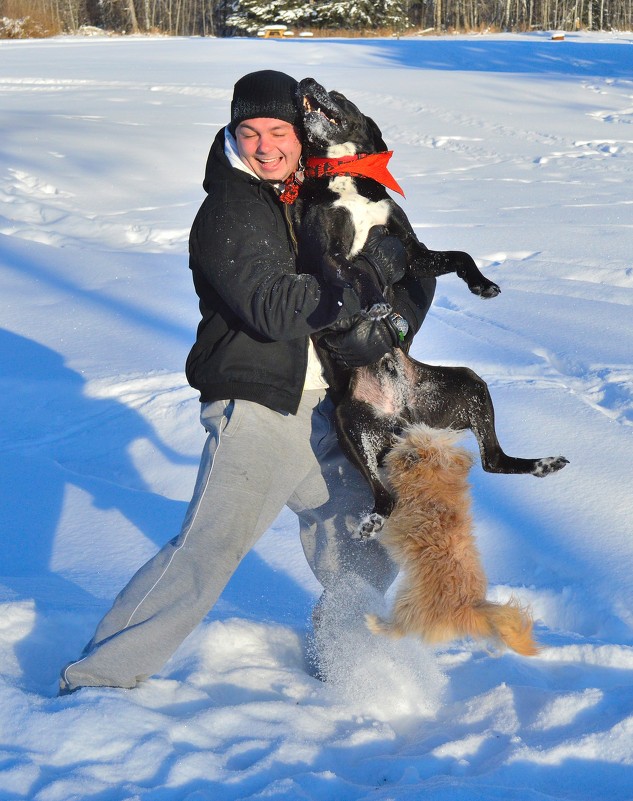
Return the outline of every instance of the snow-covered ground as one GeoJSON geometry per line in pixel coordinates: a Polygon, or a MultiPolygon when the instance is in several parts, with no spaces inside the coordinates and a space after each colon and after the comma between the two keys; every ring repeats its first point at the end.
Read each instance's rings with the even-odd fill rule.
{"type": "Polygon", "coordinates": [[[2,489],[0,579],[0,798],[4,801],[236,801],[240,799],[335,801],[627,799],[633,798],[633,535],[631,523],[633,428],[633,35],[570,35],[561,43],[538,35],[410,40],[294,41],[113,38],[0,41],[0,434],[2,489]],[[277,67],[345,92],[378,122],[395,153],[390,167],[406,191],[405,210],[429,247],[468,250],[503,291],[498,300],[480,301],[455,276],[441,279],[433,308],[412,353],[429,362],[469,365],[486,378],[495,399],[500,437],[507,451],[523,456],[566,455],[571,465],[546,480],[472,472],[476,532],[494,599],[515,595],[532,605],[543,650],[537,659],[491,653],[469,642],[432,649],[413,641],[386,642],[345,618],[333,616],[330,648],[331,681],[323,685],[306,670],[307,621],[319,589],[304,563],[291,514],[283,514],[238,570],[216,608],[157,676],[134,691],[91,689],[56,698],[57,671],[80,651],[102,613],[131,574],[178,529],[191,490],[203,441],[196,395],[184,381],[183,366],[199,316],[186,260],[188,228],[203,197],[201,183],[209,142],[226,119],[233,82],[246,71],[277,67]]]}

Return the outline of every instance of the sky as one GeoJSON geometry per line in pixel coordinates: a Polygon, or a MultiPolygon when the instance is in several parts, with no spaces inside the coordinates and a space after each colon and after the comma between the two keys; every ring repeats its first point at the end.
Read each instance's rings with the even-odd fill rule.
{"type": "MultiPolygon", "coordinates": [[[[0,439],[2,484],[0,586],[0,800],[5,801],[419,801],[631,800],[633,796],[633,540],[630,523],[631,451],[633,444],[633,236],[633,34],[577,34],[555,42],[544,32],[531,34],[339,40],[269,40],[142,37],[60,37],[48,40],[0,41],[0,439]],[[566,456],[571,464],[546,479],[485,474],[477,462],[471,472],[474,530],[493,601],[517,597],[532,608],[542,652],[530,659],[465,640],[430,647],[412,638],[396,642],[373,635],[346,611],[345,593],[327,610],[331,635],[321,646],[332,670],[323,684],[309,670],[310,612],[321,590],[302,557],[294,516],[285,510],[239,567],[215,608],[157,675],[134,690],[88,688],[57,698],[58,671],[79,653],[115,596],[139,566],[177,533],[189,499],[204,438],[197,394],[185,383],[184,362],[195,336],[199,313],[186,258],[189,227],[204,196],[201,183],[210,142],[227,120],[233,84],[246,71],[279,68],[343,92],[378,123],[393,154],[390,169],[406,193],[401,203],[421,241],[433,249],[465,250],[503,291],[494,301],[475,298],[455,275],[440,278],[433,306],[411,349],[413,357],[433,364],[468,365],[487,380],[494,400],[500,443],[513,456],[566,456]]],[[[387,609],[393,595],[366,603],[387,609]]]]}

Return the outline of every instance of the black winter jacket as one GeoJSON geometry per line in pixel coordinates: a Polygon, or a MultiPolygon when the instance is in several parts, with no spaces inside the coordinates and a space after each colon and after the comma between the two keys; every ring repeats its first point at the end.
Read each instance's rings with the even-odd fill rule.
{"type": "Polygon", "coordinates": [[[358,298],[352,290],[331,287],[319,277],[296,272],[293,234],[287,207],[279,201],[273,186],[231,166],[224,153],[224,132],[223,128],[216,137],[208,157],[204,185],[207,195],[194,221],[190,236],[190,263],[202,318],[197,329],[197,339],[187,359],[186,372],[189,383],[200,391],[201,401],[237,398],[251,400],[280,411],[295,413],[298,407],[305,378],[309,336],[338,320],[356,314],[360,309],[358,298]]]}

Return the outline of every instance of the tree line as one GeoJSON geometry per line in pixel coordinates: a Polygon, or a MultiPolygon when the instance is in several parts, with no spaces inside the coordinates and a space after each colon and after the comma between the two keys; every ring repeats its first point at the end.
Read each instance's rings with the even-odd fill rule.
{"type": "Polygon", "coordinates": [[[11,29],[10,22],[22,21],[28,35],[44,35],[64,31],[73,32],[85,25],[121,33],[148,32],[187,36],[252,36],[268,24],[281,23],[296,32],[310,30],[316,34],[363,35],[394,33],[398,35],[417,32],[480,31],[579,30],[633,30],[633,0],[135,0],[0,0],[0,20],[4,20],[5,34],[11,29]]]}

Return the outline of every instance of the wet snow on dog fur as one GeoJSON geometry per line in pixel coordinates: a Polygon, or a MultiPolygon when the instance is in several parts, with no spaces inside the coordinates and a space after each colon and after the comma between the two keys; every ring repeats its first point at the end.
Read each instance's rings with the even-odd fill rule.
{"type": "Polygon", "coordinates": [[[2,563],[0,573],[0,798],[10,801],[241,801],[245,799],[336,801],[630,799],[633,764],[633,542],[630,519],[633,400],[633,277],[631,259],[633,165],[631,35],[568,35],[561,43],[539,33],[523,36],[281,41],[144,38],[61,38],[45,41],[2,41],[0,186],[2,563]],[[324,599],[316,635],[309,621],[319,590],[302,557],[293,516],[285,511],[242,563],[216,607],[159,674],[134,691],[89,689],[58,699],[55,680],[62,665],[80,652],[98,620],[130,575],[177,531],[191,491],[203,438],[196,395],[184,382],[183,367],[199,316],[187,264],[188,229],[203,196],[201,182],[209,143],[226,120],[234,81],[246,71],[273,66],[344,92],[379,124],[394,155],[389,166],[405,191],[404,207],[421,240],[434,249],[467,250],[503,293],[493,301],[478,300],[455,275],[442,278],[428,319],[413,343],[412,355],[426,362],[471,366],[491,385],[501,443],[509,453],[530,457],[564,454],[571,464],[548,478],[489,475],[472,468],[474,531],[494,602],[515,597],[533,609],[541,654],[529,659],[460,641],[432,649],[413,639],[394,640],[373,636],[362,623],[365,612],[386,615],[390,604],[362,587],[347,587],[324,599]]]}

